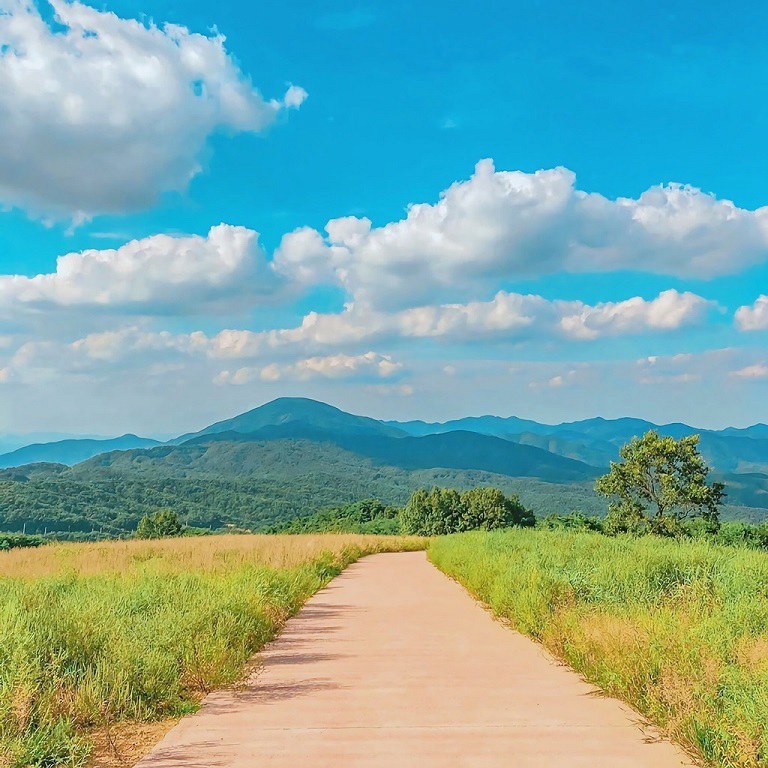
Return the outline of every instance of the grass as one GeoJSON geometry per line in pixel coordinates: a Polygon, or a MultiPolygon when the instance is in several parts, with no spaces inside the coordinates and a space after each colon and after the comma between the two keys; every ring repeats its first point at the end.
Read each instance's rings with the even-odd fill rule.
{"type": "Polygon", "coordinates": [[[429,559],[523,632],[538,640],[554,654],[610,694],[622,698],[707,765],[749,768],[768,765],[768,554],[742,549],[647,537],[639,539],[610,538],[594,533],[512,530],[502,532],[461,534],[431,541],[429,559]]]}
{"type": "Polygon", "coordinates": [[[373,552],[423,548],[421,540],[392,537],[342,535],[307,536],[221,536],[164,540],[52,545],[33,550],[14,550],[0,553],[0,764],[3,768],[81,766],[87,762],[93,743],[131,723],[159,721],[192,712],[207,691],[233,683],[241,676],[250,656],[275,635],[287,618],[298,610],[302,603],[353,560],[373,552]]]}

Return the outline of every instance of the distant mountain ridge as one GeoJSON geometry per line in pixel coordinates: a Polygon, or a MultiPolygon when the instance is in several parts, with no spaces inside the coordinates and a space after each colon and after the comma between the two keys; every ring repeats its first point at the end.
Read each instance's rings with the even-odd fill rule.
{"type": "Polygon", "coordinates": [[[70,439],[46,443],[41,443],[29,445],[4,454],[0,455],[0,465],[2,469],[38,463],[53,463],[71,466],[103,453],[116,450],[127,450],[160,445],[159,441],[127,434],[116,438],[102,439],[70,439]]]}
{"type": "MultiPolygon", "coordinates": [[[[768,473],[768,425],[760,423],[746,428],[727,428],[720,430],[703,430],[681,423],[657,424],[638,418],[607,419],[599,417],[557,424],[546,424],[514,416],[504,417],[489,415],[464,418],[443,422],[405,421],[383,421],[349,413],[330,405],[309,398],[285,398],[277,399],[238,415],[170,440],[167,444],[176,445],[225,433],[250,435],[261,431],[279,430],[284,437],[293,429],[297,437],[320,431],[326,440],[330,437],[337,439],[355,437],[417,438],[458,432],[490,436],[545,451],[551,454],[602,469],[618,457],[618,449],[633,437],[651,429],[676,438],[699,433],[702,453],[710,464],[720,472],[739,473],[768,473]]],[[[50,462],[71,465],[109,451],[148,447],[161,442],[131,435],[111,439],[71,439],[28,446],[0,455],[0,469],[39,462],[50,462]]],[[[436,448],[446,444],[438,441],[436,448]]]]}
{"type": "Polygon", "coordinates": [[[656,424],[645,420],[633,418],[606,419],[601,417],[552,425],[544,424],[515,417],[480,416],[435,423],[416,421],[406,422],[388,421],[389,425],[399,428],[413,435],[443,434],[448,432],[468,430],[542,448],[549,451],[599,467],[606,467],[609,462],[618,458],[618,449],[632,438],[652,429],[664,435],[676,438],[696,434],[700,435],[700,448],[707,461],[721,472],[768,472],[768,425],[759,423],[743,429],[731,428],[720,430],[698,429],[682,423],[656,424]]]}

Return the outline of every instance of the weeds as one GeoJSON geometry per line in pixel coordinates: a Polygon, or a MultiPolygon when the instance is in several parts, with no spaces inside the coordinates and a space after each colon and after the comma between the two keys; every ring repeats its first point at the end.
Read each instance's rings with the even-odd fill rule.
{"type": "Polygon", "coordinates": [[[627,701],[708,764],[730,768],[756,768],[768,764],[768,554],[696,542],[681,542],[653,537],[612,539],[595,533],[513,530],[493,533],[470,533],[433,540],[428,551],[432,561],[522,631],[530,635],[607,692],[627,701]]]}
{"type": "Polygon", "coordinates": [[[96,730],[110,734],[117,723],[174,718],[194,710],[203,694],[237,680],[251,655],[274,636],[287,618],[298,610],[303,602],[354,559],[371,552],[423,547],[413,538],[342,536],[236,536],[167,540],[58,545],[0,553],[0,767],[83,766],[91,749],[88,734],[96,730]]]}

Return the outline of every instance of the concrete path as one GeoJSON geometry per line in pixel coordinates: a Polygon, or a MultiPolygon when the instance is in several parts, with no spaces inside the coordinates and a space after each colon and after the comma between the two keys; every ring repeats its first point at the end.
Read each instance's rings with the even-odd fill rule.
{"type": "Polygon", "coordinates": [[[535,643],[494,621],[465,591],[430,565],[423,552],[371,556],[353,565],[311,600],[261,656],[263,666],[242,690],[211,694],[197,714],[184,718],[140,764],[140,768],[357,768],[454,768],[458,767],[489,768],[670,768],[691,764],[679,749],[640,730],[633,712],[616,701],[601,697],[572,671],[552,661],[535,643]]]}

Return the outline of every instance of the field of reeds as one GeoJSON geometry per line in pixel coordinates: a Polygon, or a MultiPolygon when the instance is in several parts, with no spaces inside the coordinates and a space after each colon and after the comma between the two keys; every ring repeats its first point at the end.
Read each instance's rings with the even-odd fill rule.
{"type": "Polygon", "coordinates": [[[126,723],[149,722],[177,717],[195,709],[203,694],[238,680],[251,655],[273,637],[288,617],[349,563],[368,553],[424,547],[418,539],[348,535],[314,535],[310,536],[216,536],[162,540],[53,545],[0,552],[0,764],[3,768],[81,766],[88,761],[94,739],[107,745],[126,723]]]}
{"type": "Polygon", "coordinates": [[[501,532],[460,534],[431,541],[429,559],[523,633],[528,634],[609,694],[624,699],[707,765],[748,768],[768,765],[768,553],[656,537],[610,538],[599,534],[555,531],[510,530],[501,532]]]}

